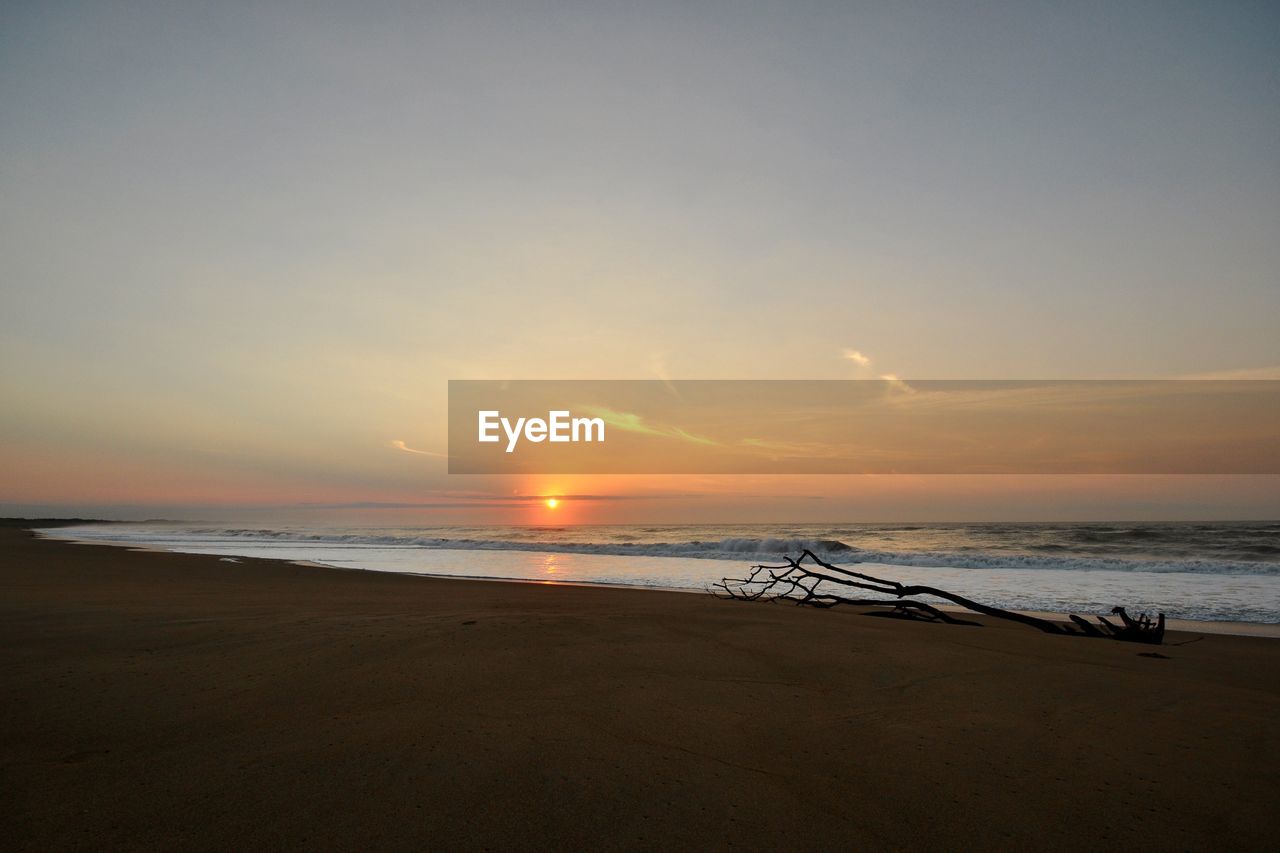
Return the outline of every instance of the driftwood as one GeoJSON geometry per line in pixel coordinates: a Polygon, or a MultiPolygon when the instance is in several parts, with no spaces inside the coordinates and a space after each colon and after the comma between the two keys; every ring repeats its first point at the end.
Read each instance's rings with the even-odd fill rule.
{"type": "Polygon", "coordinates": [[[1111,612],[1120,618],[1120,626],[1099,615],[1098,626],[1077,615],[1070,615],[1071,623],[1054,621],[982,604],[948,591],[925,585],[905,584],[868,575],[827,563],[806,548],[798,559],[787,557],[784,565],[756,565],[747,578],[724,578],[709,590],[719,598],[743,601],[790,602],[800,605],[824,608],[847,605],[890,609],[875,614],[915,620],[960,625],[977,625],[910,596],[931,596],[945,600],[980,615],[1021,623],[1050,634],[1092,637],[1159,645],[1163,641],[1165,618],[1161,612],[1155,621],[1146,614],[1132,619],[1121,606],[1111,612]],[[861,598],[844,595],[830,589],[828,584],[836,587],[874,592],[892,598],[861,598]]]}

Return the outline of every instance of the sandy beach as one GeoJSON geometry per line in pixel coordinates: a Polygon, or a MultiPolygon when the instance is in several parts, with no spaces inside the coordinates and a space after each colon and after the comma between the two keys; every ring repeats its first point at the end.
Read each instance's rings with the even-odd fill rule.
{"type": "Polygon", "coordinates": [[[128,848],[512,849],[599,848],[795,849],[1075,846],[1201,849],[1270,849],[1280,827],[1273,808],[1280,790],[1274,723],[1280,713],[1280,645],[1271,639],[1178,633],[1151,658],[1141,646],[1046,636],[1010,624],[961,629],[778,606],[727,603],[696,595],[547,585],[441,580],[45,541],[13,528],[1,530],[4,846],[13,849],[128,848]]]}

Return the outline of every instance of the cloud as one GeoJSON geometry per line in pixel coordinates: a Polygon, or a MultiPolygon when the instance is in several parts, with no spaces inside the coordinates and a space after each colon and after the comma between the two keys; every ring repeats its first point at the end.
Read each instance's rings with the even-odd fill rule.
{"type": "Polygon", "coordinates": [[[864,367],[868,366],[871,362],[870,357],[859,351],[854,349],[844,349],[842,355],[843,358],[853,361],[858,365],[864,367]]]}
{"type": "Polygon", "coordinates": [[[676,387],[672,382],[666,368],[664,359],[661,354],[654,354],[652,362],[652,371],[657,378],[664,383],[667,389],[671,392],[673,396],[679,397],[680,395],[676,387]]]}
{"type": "Polygon", "coordinates": [[[412,448],[408,447],[404,441],[399,439],[389,441],[388,446],[397,450],[413,454],[441,458],[446,458],[446,454],[412,448]]]}
{"type": "Polygon", "coordinates": [[[916,389],[911,387],[908,383],[896,375],[890,373],[881,375],[879,378],[887,383],[890,391],[896,391],[905,394],[916,394],[916,389]]]}
{"type": "Polygon", "coordinates": [[[593,406],[582,406],[587,413],[603,419],[607,424],[624,431],[660,437],[673,438],[700,445],[718,445],[719,443],[711,439],[690,433],[677,426],[653,425],[647,424],[641,416],[631,413],[614,411],[605,407],[593,406]]]}

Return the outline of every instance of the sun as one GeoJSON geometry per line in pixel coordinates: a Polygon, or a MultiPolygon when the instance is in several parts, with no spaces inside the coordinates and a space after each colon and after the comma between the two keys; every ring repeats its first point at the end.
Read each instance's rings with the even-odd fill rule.
{"type": "Polygon", "coordinates": [[[559,504],[558,499],[554,498],[548,498],[544,501],[547,508],[552,510],[556,509],[559,504]]]}

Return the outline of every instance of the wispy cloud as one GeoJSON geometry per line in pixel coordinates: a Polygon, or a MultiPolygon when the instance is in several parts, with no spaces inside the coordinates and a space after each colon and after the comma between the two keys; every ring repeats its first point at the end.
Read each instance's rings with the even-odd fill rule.
{"type": "Polygon", "coordinates": [[[693,434],[677,426],[646,423],[642,417],[633,413],[619,412],[604,407],[594,406],[583,406],[582,408],[589,414],[603,419],[607,424],[623,431],[668,438],[672,438],[702,445],[715,445],[720,444],[711,439],[693,434]]]}
{"type": "Polygon", "coordinates": [[[879,378],[888,384],[890,391],[895,391],[907,394],[916,394],[916,389],[912,387],[905,381],[896,375],[890,373],[881,375],[879,378]]]}
{"type": "Polygon", "coordinates": [[[652,364],[652,371],[657,378],[663,382],[666,387],[674,396],[679,397],[679,393],[676,387],[672,382],[669,374],[666,368],[665,361],[661,354],[654,354],[652,364]]]}
{"type": "Polygon", "coordinates": [[[388,442],[388,446],[394,449],[413,454],[441,458],[447,458],[447,454],[417,449],[407,446],[403,440],[396,439],[388,442]]]}
{"type": "Polygon", "coordinates": [[[862,367],[868,366],[871,362],[871,358],[860,351],[855,349],[851,349],[845,348],[842,353],[842,357],[853,362],[862,367]]]}

